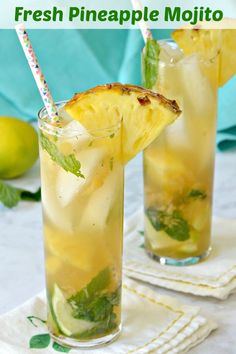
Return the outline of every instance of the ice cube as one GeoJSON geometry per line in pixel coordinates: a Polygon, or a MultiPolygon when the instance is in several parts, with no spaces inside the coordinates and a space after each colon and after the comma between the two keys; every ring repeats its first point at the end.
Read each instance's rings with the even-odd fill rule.
{"type": "Polygon", "coordinates": [[[195,244],[191,243],[187,243],[183,245],[178,249],[182,252],[186,254],[189,254],[191,257],[193,253],[197,252],[198,248],[198,246],[195,242],[195,244]]]}
{"type": "Polygon", "coordinates": [[[216,117],[216,97],[207,70],[206,63],[202,63],[196,54],[186,58],[179,63],[180,70],[179,77],[179,83],[184,100],[184,104],[183,108],[184,112],[185,129],[185,133],[189,141],[189,147],[192,151],[194,163],[202,169],[210,163],[212,154],[212,147],[214,143],[215,117],[216,117]]]}
{"type": "Polygon", "coordinates": [[[194,54],[190,56],[185,58],[178,63],[179,67],[179,76],[180,80],[179,83],[182,93],[184,97],[185,105],[185,112],[187,109],[191,116],[198,114],[199,121],[202,116],[204,121],[209,108],[210,107],[214,107],[214,98],[210,80],[209,79],[204,71],[204,66],[207,64],[201,63],[198,54],[194,54]]]}
{"type": "Polygon", "coordinates": [[[114,202],[117,189],[117,184],[119,176],[119,172],[115,168],[107,177],[104,182],[102,186],[94,192],[92,194],[85,209],[84,209],[80,225],[81,228],[102,231],[106,225],[107,218],[110,211],[114,202]]]}
{"type": "Polygon", "coordinates": [[[81,190],[90,184],[94,176],[94,173],[100,166],[105,153],[104,149],[100,148],[91,148],[82,151],[76,154],[76,158],[78,159],[81,164],[81,171],[85,178],[75,176],[73,173],[68,172],[61,168],[58,172],[56,183],[56,187],[58,199],[59,203],[64,207],[66,207],[81,190]]]}
{"type": "Polygon", "coordinates": [[[160,52],[160,61],[166,64],[168,64],[177,63],[182,57],[183,59],[183,54],[182,50],[178,47],[176,43],[171,41],[167,42],[163,41],[159,41],[161,51],[160,52]]]}
{"type": "Polygon", "coordinates": [[[73,120],[72,119],[64,128],[64,132],[67,134],[77,134],[82,136],[85,135],[85,136],[90,137],[90,135],[87,130],[79,121],[73,120]]]}
{"type": "Polygon", "coordinates": [[[64,154],[69,154],[73,152],[71,151],[79,151],[83,148],[89,145],[89,144],[92,140],[91,136],[84,126],[79,122],[75,120],[71,120],[63,129],[63,135],[58,137],[58,141],[57,143],[60,149],[64,154]]]}
{"type": "Polygon", "coordinates": [[[69,234],[73,232],[72,222],[69,216],[70,216],[67,210],[63,210],[61,206],[58,201],[56,190],[56,185],[55,187],[58,172],[60,171],[60,167],[53,161],[48,153],[44,151],[41,151],[41,161],[43,168],[41,169],[42,191],[42,198],[43,212],[45,221],[49,222],[55,226],[59,229],[69,234]]]}
{"type": "Polygon", "coordinates": [[[59,116],[63,122],[67,122],[68,123],[72,121],[73,119],[70,114],[65,111],[64,107],[60,108],[59,107],[58,114],[59,116]]]}

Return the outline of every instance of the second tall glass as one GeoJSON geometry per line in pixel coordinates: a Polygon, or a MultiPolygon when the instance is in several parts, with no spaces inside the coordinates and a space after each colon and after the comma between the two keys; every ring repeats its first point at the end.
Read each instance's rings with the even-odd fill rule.
{"type": "Polygon", "coordinates": [[[195,264],[209,254],[211,243],[211,226],[213,181],[215,146],[216,116],[217,110],[218,72],[218,60],[217,55],[209,61],[204,61],[196,54],[184,58],[181,51],[172,40],[160,42],[161,50],[157,82],[152,89],[161,93],[170,99],[176,99],[182,110],[182,116],[172,125],[165,130],[158,139],[151,144],[144,152],[144,183],[145,205],[145,247],[148,254],[164,264],[179,265],[195,264]]]}

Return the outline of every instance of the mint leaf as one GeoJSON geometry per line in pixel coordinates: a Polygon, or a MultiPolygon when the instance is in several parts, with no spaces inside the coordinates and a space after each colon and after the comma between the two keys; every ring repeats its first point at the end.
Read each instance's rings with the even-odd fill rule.
{"type": "Polygon", "coordinates": [[[83,174],[81,172],[81,165],[79,161],[76,158],[74,154],[65,155],[61,152],[60,152],[55,143],[54,143],[44,135],[41,130],[40,135],[40,142],[42,149],[46,151],[50,155],[51,159],[64,169],[64,170],[73,174],[77,176],[78,177],[85,178],[83,174]]]}
{"type": "Polygon", "coordinates": [[[119,305],[121,300],[121,286],[115,290],[112,294],[108,295],[108,298],[112,305],[119,305]]]}
{"type": "Polygon", "coordinates": [[[188,198],[199,199],[206,199],[207,195],[205,191],[194,189],[192,189],[187,196],[188,198]]]}
{"type": "Polygon", "coordinates": [[[35,201],[37,201],[36,202],[41,200],[41,189],[39,188],[35,193],[15,187],[1,181],[0,182],[0,202],[2,202],[6,207],[11,208],[17,205],[20,200],[35,201]]]}
{"type": "Polygon", "coordinates": [[[187,222],[183,217],[180,211],[176,210],[172,211],[174,212],[169,212],[161,210],[157,210],[153,208],[148,208],[150,209],[147,209],[146,213],[152,225],[155,229],[156,231],[160,231],[162,230],[166,232],[170,237],[178,241],[185,241],[190,238],[190,228],[187,222]]]}
{"type": "Polygon", "coordinates": [[[161,211],[156,210],[158,209],[152,208],[150,208],[146,210],[146,213],[152,225],[155,229],[157,231],[159,231],[164,230],[165,226],[165,225],[162,220],[164,215],[162,214],[165,212],[161,211]]]}
{"type": "Polygon", "coordinates": [[[75,302],[78,304],[87,303],[92,301],[100,292],[108,287],[110,280],[110,271],[108,267],[103,270],[94,278],[91,281],[86,287],[81,290],[75,295],[74,295],[68,300],[73,306],[73,302],[75,302]]]}
{"type": "Polygon", "coordinates": [[[142,57],[142,69],[143,85],[145,88],[152,89],[155,84],[156,84],[158,76],[159,59],[160,51],[160,47],[157,41],[153,39],[148,39],[145,46],[142,57]]]}
{"type": "Polygon", "coordinates": [[[89,303],[86,304],[82,303],[78,303],[73,313],[73,317],[80,319],[87,320],[93,322],[99,322],[103,321],[107,318],[108,318],[110,313],[112,313],[113,307],[106,295],[102,295],[102,296],[96,298],[89,303]]]}
{"type": "Polygon", "coordinates": [[[167,220],[165,216],[166,224],[164,230],[166,233],[174,239],[178,241],[184,241],[190,238],[190,230],[189,226],[187,222],[183,217],[181,213],[177,210],[174,210],[172,214],[167,216],[167,220]]]}
{"type": "MultiPolygon", "coordinates": [[[[140,230],[138,231],[139,235],[143,237],[144,235],[144,231],[142,230],[140,230]]],[[[145,248],[145,247],[144,243],[143,243],[138,246],[141,248],[145,248]]]]}
{"type": "Polygon", "coordinates": [[[120,304],[121,292],[121,287],[117,288],[114,292],[107,292],[106,289],[108,288],[111,278],[111,276],[109,268],[105,268],[84,288],[75,295],[71,297],[68,301],[71,305],[73,309],[73,316],[74,318],[86,320],[97,323],[97,325],[90,330],[79,334],[79,338],[90,338],[100,333],[108,333],[117,326],[117,318],[114,312],[114,306],[118,306],[120,304]]]}
{"type": "Polygon", "coordinates": [[[0,200],[6,207],[11,208],[17,205],[21,198],[20,197],[20,193],[19,189],[18,189],[0,181],[0,200]]]}
{"type": "Polygon", "coordinates": [[[87,339],[95,337],[101,334],[104,335],[108,334],[117,327],[116,315],[113,312],[110,317],[105,321],[101,322],[98,323],[98,325],[87,331],[81,333],[77,336],[79,340],[80,339],[87,339]]]}
{"type": "Polygon", "coordinates": [[[21,200],[29,201],[33,201],[37,202],[41,201],[41,188],[37,188],[39,189],[35,192],[31,192],[26,190],[21,190],[21,200]]]}
{"type": "Polygon", "coordinates": [[[113,307],[120,305],[121,293],[121,288],[118,289],[111,293],[100,294],[95,297],[92,301],[85,303],[74,303],[74,308],[73,317],[90,321],[94,322],[98,322],[107,321],[111,316],[113,312],[113,307]]]}
{"type": "Polygon", "coordinates": [[[66,347],[61,345],[56,342],[55,343],[54,341],[52,346],[55,351],[67,353],[72,349],[68,347],[66,347]]]}
{"type": "Polygon", "coordinates": [[[47,334],[42,334],[31,337],[29,345],[30,348],[39,348],[37,349],[47,348],[49,346],[50,342],[50,336],[47,332],[47,334]]]}

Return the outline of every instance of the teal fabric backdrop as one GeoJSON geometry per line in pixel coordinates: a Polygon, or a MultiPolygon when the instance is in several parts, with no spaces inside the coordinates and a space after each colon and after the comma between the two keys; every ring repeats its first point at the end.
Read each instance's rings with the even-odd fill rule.
{"type": "MultiPolygon", "coordinates": [[[[55,100],[69,99],[74,93],[99,84],[117,81],[129,83],[140,84],[140,52],[143,46],[143,40],[139,30],[30,30],[29,35],[55,100]]],[[[42,103],[33,78],[14,30],[0,30],[0,115],[12,115],[27,120],[36,119],[37,113],[42,103]]],[[[236,113],[233,108],[236,97],[236,77],[219,91],[219,111],[217,140],[218,148],[223,150],[236,147],[236,113]]],[[[171,31],[165,30],[153,31],[156,39],[169,37],[171,31]]]]}

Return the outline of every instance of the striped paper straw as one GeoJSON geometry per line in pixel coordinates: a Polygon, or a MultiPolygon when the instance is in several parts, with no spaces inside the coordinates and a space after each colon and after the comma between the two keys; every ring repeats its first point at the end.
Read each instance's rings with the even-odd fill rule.
{"type": "MultiPolygon", "coordinates": [[[[151,39],[152,38],[152,34],[150,29],[148,28],[147,23],[143,20],[139,22],[139,26],[145,43],[147,42],[147,39],[151,39]]],[[[142,0],[131,0],[132,5],[134,10],[139,10],[143,11],[143,7],[141,1],[142,0]]]]}
{"type": "Polygon", "coordinates": [[[15,26],[15,29],[23,49],[29,65],[37,85],[43,101],[49,116],[52,122],[58,122],[59,118],[58,115],[58,111],[48,87],[47,83],[38,63],[38,61],[35,54],[27,33],[23,25],[20,24],[15,26]]]}

